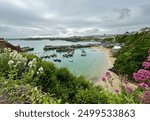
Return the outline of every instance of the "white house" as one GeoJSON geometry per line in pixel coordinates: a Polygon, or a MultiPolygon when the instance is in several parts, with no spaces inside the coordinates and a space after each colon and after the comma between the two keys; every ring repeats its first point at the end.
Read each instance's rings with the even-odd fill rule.
{"type": "Polygon", "coordinates": [[[118,51],[119,50],[121,49],[121,46],[114,46],[111,51],[112,51],[112,54],[115,55],[118,51]]]}

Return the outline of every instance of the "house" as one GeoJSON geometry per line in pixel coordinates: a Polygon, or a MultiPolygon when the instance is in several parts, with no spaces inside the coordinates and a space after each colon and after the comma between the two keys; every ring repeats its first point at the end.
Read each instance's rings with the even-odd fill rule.
{"type": "Polygon", "coordinates": [[[0,49],[8,48],[12,48],[10,49],[15,50],[21,52],[22,51],[20,47],[21,46],[15,46],[4,40],[4,38],[0,38],[0,49]]]}
{"type": "Polygon", "coordinates": [[[114,46],[111,51],[113,56],[114,55],[121,49],[121,46],[114,46]]]}

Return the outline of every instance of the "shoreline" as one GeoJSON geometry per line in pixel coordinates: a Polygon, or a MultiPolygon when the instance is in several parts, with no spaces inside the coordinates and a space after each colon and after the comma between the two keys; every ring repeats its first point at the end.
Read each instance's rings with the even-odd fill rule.
{"type": "MultiPolygon", "coordinates": [[[[111,78],[113,86],[110,86],[109,82],[107,80],[106,82],[102,81],[101,77],[95,85],[98,85],[103,87],[107,90],[113,93],[115,93],[115,91],[116,89],[120,91],[121,89],[122,81],[126,81],[121,79],[123,78],[121,77],[115,73],[109,70],[110,68],[114,67],[114,63],[116,59],[116,58],[112,56],[111,49],[112,48],[106,48],[102,46],[98,46],[100,47],[95,47],[93,48],[99,49],[99,50],[104,52],[106,54],[107,58],[108,66],[106,67],[106,71],[104,72],[110,72],[111,76],[111,78]]],[[[128,85],[134,89],[138,87],[137,86],[129,81],[128,83],[129,83],[128,85]]],[[[105,77],[105,76],[106,75],[102,76],[105,77]]]]}
{"type": "MultiPolygon", "coordinates": [[[[107,60],[108,64],[108,65],[105,70],[105,72],[110,72],[112,80],[113,85],[113,89],[108,82],[103,82],[101,78],[100,78],[96,84],[94,85],[99,85],[105,88],[107,88],[107,90],[114,91],[116,89],[120,90],[121,88],[120,87],[121,83],[120,78],[118,75],[111,71],[109,69],[113,67],[114,65],[114,61],[115,63],[116,58],[112,56],[111,49],[112,48],[106,48],[102,46],[98,46],[100,47],[93,47],[99,50],[104,52],[106,55],[107,60]]],[[[105,78],[105,75],[104,76],[105,78]]]]}
{"type": "Polygon", "coordinates": [[[115,61],[117,59],[112,56],[111,49],[110,48],[106,48],[102,46],[98,46],[100,47],[92,47],[97,49],[101,51],[102,51],[106,54],[108,63],[108,65],[109,63],[108,68],[112,68],[115,61]]]}

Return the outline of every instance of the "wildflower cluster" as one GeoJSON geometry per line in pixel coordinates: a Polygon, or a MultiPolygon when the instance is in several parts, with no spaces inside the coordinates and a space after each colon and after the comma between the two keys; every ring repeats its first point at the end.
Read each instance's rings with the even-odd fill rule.
{"type": "Polygon", "coordinates": [[[143,103],[150,103],[150,50],[149,48],[147,60],[143,62],[142,67],[145,69],[141,69],[139,70],[135,73],[133,73],[133,77],[138,84],[137,84],[139,89],[143,91],[143,95],[140,95],[142,102],[143,103]]]}
{"type": "Polygon", "coordinates": [[[121,85],[122,88],[121,88],[123,92],[128,93],[126,94],[130,94],[134,92],[134,89],[129,85],[129,81],[127,80],[126,80],[122,82],[121,85]]]}
{"type": "Polygon", "coordinates": [[[140,69],[138,72],[134,73],[133,72],[133,77],[136,81],[140,83],[140,82],[144,82],[148,80],[150,80],[150,49],[148,52],[148,56],[146,61],[145,62],[144,61],[142,65],[144,69],[140,69]]]}
{"type": "Polygon", "coordinates": [[[37,62],[35,57],[32,61],[29,61],[28,66],[31,70],[32,69],[36,67],[36,64],[37,62]]]}
{"type": "Polygon", "coordinates": [[[28,63],[28,59],[25,57],[23,57],[21,53],[19,53],[16,51],[14,50],[13,52],[10,48],[6,48],[1,52],[0,57],[1,62],[0,67],[0,73],[4,71],[4,70],[8,72],[6,76],[7,77],[11,78],[12,79],[18,78],[22,78],[23,76],[32,78],[34,74],[39,73],[41,74],[43,71],[43,67],[37,68],[37,62],[36,58],[34,58],[30,61],[28,63]]]}
{"type": "Polygon", "coordinates": [[[143,101],[142,99],[143,103],[148,104],[150,104],[150,91],[145,91],[143,97],[143,101]]]}
{"type": "Polygon", "coordinates": [[[150,79],[150,71],[149,70],[141,69],[136,73],[133,73],[133,75],[134,79],[138,82],[142,82],[146,81],[150,79]]]}
{"type": "Polygon", "coordinates": [[[120,83],[120,87],[117,88],[117,90],[114,84],[113,85],[113,80],[115,81],[110,73],[111,72],[106,72],[104,77],[102,77],[102,81],[105,82],[106,88],[109,88],[110,91],[110,88],[112,92],[110,93],[113,93],[113,97],[112,97],[111,101],[114,100],[112,101],[116,100],[117,103],[121,103],[125,104],[123,103],[129,103],[127,104],[134,103],[135,101],[134,99],[135,95],[134,97],[135,93],[135,90],[130,84],[128,80],[122,81],[120,83]]]}
{"type": "Polygon", "coordinates": [[[109,85],[113,88],[113,79],[111,73],[108,71],[106,72],[104,77],[102,77],[102,81],[105,82],[105,83],[108,88],[107,81],[109,85]]]}
{"type": "Polygon", "coordinates": [[[42,68],[44,67],[40,67],[37,72],[37,74],[42,74],[44,69],[42,68]]]}
{"type": "Polygon", "coordinates": [[[24,71],[27,63],[27,58],[22,56],[21,53],[16,52],[18,51],[13,51],[9,48],[5,48],[4,50],[1,50],[0,57],[0,62],[1,60],[0,67],[0,75],[3,76],[9,77],[13,79],[13,78],[17,78],[17,76],[20,77],[22,75],[23,69],[24,71]],[[2,75],[4,70],[5,71],[8,72],[4,75],[2,75]]]}

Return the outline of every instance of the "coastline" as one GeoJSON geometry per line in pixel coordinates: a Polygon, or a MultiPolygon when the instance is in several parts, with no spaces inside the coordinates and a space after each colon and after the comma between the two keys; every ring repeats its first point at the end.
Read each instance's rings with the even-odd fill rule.
{"type": "MultiPolygon", "coordinates": [[[[115,91],[116,89],[120,91],[121,89],[122,81],[126,81],[121,79],[123,78],[121,77],[115,73],[109,70],[110,68],[114,67],[114,63],[116,59],[116,58],[112,56],[111,49],[112,48],[106,48],[102,46],[98,46],[100,47],[95,47],[93,48],[99,49],[99,50],[104,52],[105,53],[107,57],[105,58],[107,58],[108,66],[106,67],[106,71],[104,72],[110,72],[111,76],[112,84],[114,86],[110,86],[109,82],[107,80],[106,82],[102,81],[102,79],[101,77],[95,85],[98,85],[103,87],[107,90],[113,93],[115,93],[115,91]]],[[[127,84],[134,89],[138,87],[134,84],[130,82],[127,84]]],[[[104,76],[105,78],[105,75],[104,76]]]]}
{"type": "Polygon", "coordinates": [[[109,69],[113,67],[114,65],[114,61],[115,63],[116,58],[113,57],[111,52],[111,48],[106,48],[102,46],[98,46],[100,47],[93,47],[99,50],[104,52],[106,55],[107,60],[108,64],[108,65],[105,70],[105,72],[110,72],[112,80],[113,85],[113,89],[108,82],[103,82],[101,78],[99,80],[95,85],[100,85],[105,88],[107,88],[107,90],[112,91],[114,91],[116,89],[120,90],[121,88],[120,89],[121,82],[120,77],[118,75],[111,71],[109,69]]]}
{"type": "Polygon", "coordinates": [[[117,59],[112,56],[111,49],[110,48],[106,48],[102,46],[98,46],[100,47],[93,47],[99,50],[104,52],[106,54],[108,63],[108,68],[112,68],[115,61],[117,59]]]}

